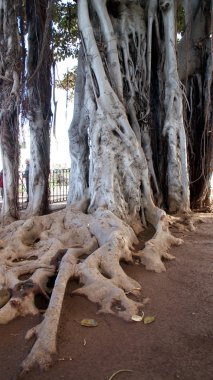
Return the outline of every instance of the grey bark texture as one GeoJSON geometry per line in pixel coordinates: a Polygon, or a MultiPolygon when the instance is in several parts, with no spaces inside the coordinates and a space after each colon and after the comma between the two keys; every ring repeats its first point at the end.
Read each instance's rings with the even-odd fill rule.
{"type": "Polygon", "coordinates": [[[0,41],[1,45],[0,54],[0,138],[2,155],[4,182],[4,191],[3,204],[1,214],[3,223],[7,223],[10,221],[18,218],[18,178],[19,156],[19,108],[20,100],[19,93],[20,89],[19,84],[21,72],[21,67],[20,63],[21,53],[19,42],[17,19],[17,1],[1,1],[0,6],[0,41]]]}
{"type": "Polygon", "coordinates": [[[51,32],[52,18],[51,13],[52,5],[52,1],[46,0],[42,2],[38,2],[26,1],[28,33],[28,49],[27,64],[28,80],[27,84],[28,92],[28,116],[30,128],[30,162],[29,199],[28,210],[29,214],[38,215],[44,214],[48,209],[48,182],[50,166],[50,133],[51,111],[51,71],[52,55],[50,43],[51,41],[51,32]]]}
{"type": "Polygon", "coordinates": [[[209,187],[209,178],[211,171],[209,163],[212,159],[210,139],[212,131],[212,113],[210,105],[212,101],[212,61],[210,47],[211,42],[210,1],[181,2],[185,10],[185,31],[181,41],[177,44],[176,27],[178,1],[121,1],[114,3],[110,1],[93,1],[88,3],[83,0],[79,6],[79,24],[82,40],[82,53],[79,58],[81,86],[77,85],[73,121],[70,128],[70,145],[72,172],[70,183],[69,203],[80,198],[88,185],[91,196],[90,211],[95,209],[101,204],[116,212],[125,219],[134,210],[134,215],[143,213],[143,182],[146,181],[154,202],[172,212],[186,211],[199,200],[201,205],[205,191],[205,186],[209,187]],[[200,92],[198,98],[202,110],[198,129],[192,121],[197,109],[196,99],[194,94],[196,82],[200,92]],[[148,179],[144,179],[143,168],[148,167],[148,179]],[[201,150],[199,151],[198,136],[201,136],[201,150]],[[200,160],[200,165],[195,165],[195,158],[200,160]],[[132,193],[134,201],[130,201],[132,193]],[[79,143],[75,142],[78,135],[79,143]],[[122,128],[119,119],[122,118],[122,128]]]}

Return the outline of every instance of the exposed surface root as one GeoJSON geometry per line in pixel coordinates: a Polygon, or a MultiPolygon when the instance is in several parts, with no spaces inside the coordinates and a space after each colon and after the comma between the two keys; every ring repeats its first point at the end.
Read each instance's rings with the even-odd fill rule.
{"type": "Polygon", "coordinates": [[[178,215],[172,216],[168,216],[169,224],[178,230],[183,232],[186,231],[195,231],[197,225],[204,222],[202,219],[202,218],[195,216],[197,215],[191,212],[186,212],[188,213],[182,213],[178,215]]]}
{"type": "Polygon", "coordinates": [[[168,226],[169,226],[168,217],[163,212],[157,224],[156,228],[156,232],[152,239],[145,243],[145,248],[141,251],[137,252],[136,255],[140,257],[141,263],[145,266],[147,270],[152,270],[158,273],[166,271],[165,265],[162,261],[162,259],[172,260],[176,258],[168,253],[168,249],[173,245],[178,245],[182,244],[182,240],[171,235],[168,226]]]}
{"type": "Polygon", "coordinates": [[[81,287],[73,293],[86,295],[90,300],[98,304],[100,313],[115,313],[127,321],[131,320],[132,315],[139,313],[143,305],[129,298],[127,294],[138,295],[142,286],[136,281],[126,275],[120,265],[121,261],[132,262],[134,255],[140,256],[142,263],[149,269],[159,272],[165,270],[161,258],[173,258],[167,251],[171,244],[181,244],[180,239],[173,238],[168,230],[168,224],[167,217],[161,213],[156,225],[156,233],[152,239],[146,243],[144,250],[134,253],[134,245],[138,244],[138,240],[132,228],[109,211],[101,207],[92,215],[87,215],[78,209],[85,210],[87,203],[81,203],[53,214],[39,217],[34,217],[24,222],[16,222],[6,228],[7,234],[2,230],[1,236],[0,277],[0,323],[4,324],[18,316],[33,315],[41,312],[34,298],[40,293],[49,303],[43,321],[28,332],[26,338],[36,337],[35,344],[22,366],[22,374],[28,371],[36,364],[44,370],[49,366],[56,351],[56,339],[62,304],[67,284],[70,278],[79,278],[81,287]],[[56,277],[52,293],[48,286],[48,281],[52,276],[56,277]],[[114,307],[119,304],[119,308],[114,307]]]}

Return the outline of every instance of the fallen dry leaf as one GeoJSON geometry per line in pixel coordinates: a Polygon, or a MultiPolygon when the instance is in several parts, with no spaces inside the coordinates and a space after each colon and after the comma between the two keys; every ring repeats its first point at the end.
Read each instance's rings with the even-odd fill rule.
{"type": "Polygon", "coordinates": [[[98,324],[96,320],[92,319],[84,319],[80,322],[82,326],[89,327],[94,327],[98,326],[98,324]]]}
{"type": "Polygon", "coordinates": [[[156,317],[154,316],[147,316],[145,317],[144,318],[144,324],[149,324],[155,321],[156,317]]]}

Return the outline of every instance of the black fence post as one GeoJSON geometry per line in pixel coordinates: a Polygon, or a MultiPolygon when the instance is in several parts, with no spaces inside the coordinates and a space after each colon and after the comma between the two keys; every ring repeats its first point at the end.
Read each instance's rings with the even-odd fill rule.
{"type": "MultiPolygon", "coordinates": [[[[49,202],[50,204],[54,203],[58,203],[62,202],[67,201],[67,196],[69,187],[70,169],[55,169],[50,171],[49,180],[49,202]]],[[[19,172],[19,209],[22,210],[26,208],[27,208],[27,196],[26,185],[24,175],[24,173],[20,172],[19,172]]]]}

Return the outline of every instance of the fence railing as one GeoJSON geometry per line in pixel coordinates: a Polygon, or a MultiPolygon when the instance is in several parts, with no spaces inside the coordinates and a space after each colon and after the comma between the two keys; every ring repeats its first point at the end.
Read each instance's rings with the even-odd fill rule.
{"type": "MultiPolygon", "coordinates": [[[[67,197],[69,186],[70,169],[55,169],[50,171],[49,180],[49,203],[58,203],[63,202],[67,200],[67,197]]],[[[26,179],[24,175],[24,173],[20,172],[19,175],[19,208],[24,210],[27,206],[28,202],[28,196],[27,192],[26,179]]]]}
{"type": "Polygon", "coordinates": [[[50,172],[49,181],[49,202],[51,203],[55,203],[62,202],[67,200],[67,197],[69,185],[70,169],[55,169],[50,172]]]}

